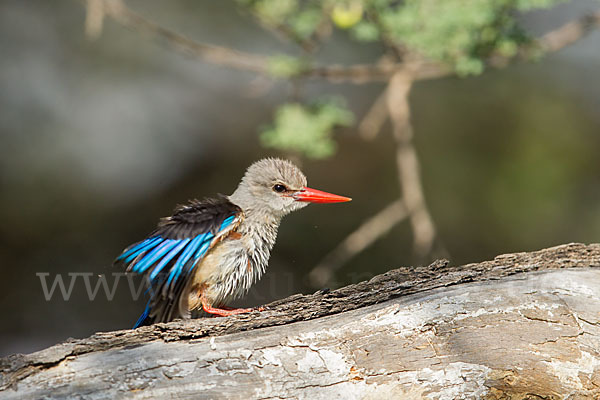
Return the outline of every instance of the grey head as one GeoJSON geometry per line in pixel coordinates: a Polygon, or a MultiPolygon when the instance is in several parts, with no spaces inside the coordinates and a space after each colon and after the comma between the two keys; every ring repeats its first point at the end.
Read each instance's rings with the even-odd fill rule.
{"type": "Polygon", "coordinates": [[[268,158],[256,162],[249,167],[236,190],[229,198],[232,202],[241,207],[247,216],[252,215],[259,217],[273,218],[278,220],[289,213],[304,207],[309,203],[327,203],[346,202],[352,199],[306,187],[307,180],[304,174],[295,165],[288,161],[274,158],[268,158]]]}
{"type": "Polygon", "coordinates": [[[229,198],[234,203],[242,208],[245,213],[256,213],[268,216],[272,216],[279,219],[291,212],[304,207],[309,203],[300,200],[298,194],[303,192],[307,183],[305,175],[290,161],[274,158],[266,158],[253,163],[247,170],[236,190],[229,198]]]}

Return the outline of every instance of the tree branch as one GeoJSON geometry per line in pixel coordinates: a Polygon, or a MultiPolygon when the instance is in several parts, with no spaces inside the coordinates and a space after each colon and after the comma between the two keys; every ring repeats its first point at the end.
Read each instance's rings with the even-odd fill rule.
{"type": "MultiPolygon", "coordinates": [[[[224,47],[197,42],[145,18],[131,10],[120,0],[81,0],[88,8],[86,30],[91,37],[97,36],[102,28],[97,11],[101,1],[105,15],[111,17],[122,25],[132,29],[136,29],[167,41],[172,47],[180,51],[202,59],[207,62],[240,70],[244,70],[268,75],[269,57],[244,52],[224,47]]],[[[387,81],[397,72],[407,68],[407,62],[387,62],[373,64],[308,66],[298,77],[327,79],[333,82],[350,82],[358,84],[376,81],[387,81]]],[[[579,40],[600,25],[600,11],[569,22],[560,27],[545,34],[534,42],[537,47],[549,53],[557,51],[579,40]]],[[[427,80],[454,75],[454,71],[448,66],[437,62],[422,61],[415,66],[413,80],[427,80]]],[[[488,65],[499,68],[508,65],[514,58],[493,57],[488,61],[488,65]]],[[[530,53],[531,45],[519,52],[519,58],[527,57],[530,53]]]]}
{"type": "Polygon", "coordinates": [[[411,70],[398,71],[391,79],[387,89],[387,104],[393,127],[393,135],[397,144],[396,157],[399,181],[404,201],[410,220],[414,237],[414,251],[418,257],[423,258],[431,252],[436,234],[435,226],[426,205],[424,193],[422,188],[418,158],[413,142],[413,130],[410,118],[409,94],[414,80],[411,70]]]}
{"type": "Polygon", "coordinates": [[[174,48],[180,51],[200,58],[207,62],[236,69],[250,71],[263,74],[267,73],[268,67],[268,61],[267,57],[257,55],[235,50],[229,48],[201,43],[188,38],[143,17],[129,8],[120,0],[102,0],[105,14],[124,26],[133,29],[140,31],[165,40],[174,48]]]}
{"type": "Polygon", "coordinates": [[[598,11],[584,16],[576,20],[568,22],[558,28],[548,32],[538,39],[536,41],[537,45],[544,51],[549,53],[558,51],[574,43],[590,33],[591,31],[600,27],[600,11],[598,11]]]}
{"type": "Polygon", "coordinates": [[[102,32],[103,28],[103,24],[105,15],[104,8],[104,4],[103,0],[87,0],[86,7],[87,5],[87,10],[85,24],[85,33],[88,38],[95,39],[99,37],[102,32]]]}
{"type": "Polygon", "coordinates": [[[422,259],[431,252],[436,235],[434,224],[426,205],[421,182],[418,159],[412,140],[413,132],[410,116],[409,95],[413,80],[413,70],[407,69],[396,73],[384,91],[377,99],[359,126],[363,137],[371,138],[377,133],[387,118],[391,117],[393,132],[397,147],[396,156],[398,175],[402,197],[369,219],[348,236],[309,273],[309,281],[316,287],[321,287],[331,280],[335,271],[339,269],[356,255],[384,235],[407,216],[410,220],[414,238],[413,248],[416,256],[422,259]]]}
{"type": "Polygon", "coordinates": [[[388,118],[389,114],[387,108],[387,92],[385,89],[377,98],[359,124],[358,129],[359,135],[365,140],[371,140],[375,138],[388,118]]]}
{"type": "Polygon", "coordinates": [[[30,355],[13,355],[0,360],[0,396],[4,399],[73,398],[161,398],[165,397],[256,398],[322,398],[345,397],[368,398],[406,398],[411,391],[443,398],[483,398],[486,392],[498,398],[565,398],[576,392],[583,398],[597,398],[600,372],[600,300],[591,294],[600,291],[600,245],[568,244],[536,252],[501,255],[491,261],[461,266],[448,266],[444,261],[421,267],[402,267],[362,283],[331,291],[305,296],[297,295],[271,304],[266,312],[220,318],[177,321],[131,330],[98,333],[86,339],[73,339],[30,355]]]}

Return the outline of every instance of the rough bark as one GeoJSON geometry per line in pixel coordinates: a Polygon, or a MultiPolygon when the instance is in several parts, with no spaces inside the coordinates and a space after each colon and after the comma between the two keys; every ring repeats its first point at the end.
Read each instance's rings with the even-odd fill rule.
{"type": "Polygon", "coordinates": [[[0,398],[13,399],[64,398],[153,398],[176,397],[199,398],[304,398],[495,399],[600,399],[600,245],[569,244],[536,252],[501,255],[490,261],[453,267],[442,261],[427,266],[396,269],[359,284],[306,296],[296,295],[270,305],[268,311],[233,317],[171,322],[133,330],[99,333],[85,339],[69,341],[29,355],[16,355],[0,360],[0,398]]]}

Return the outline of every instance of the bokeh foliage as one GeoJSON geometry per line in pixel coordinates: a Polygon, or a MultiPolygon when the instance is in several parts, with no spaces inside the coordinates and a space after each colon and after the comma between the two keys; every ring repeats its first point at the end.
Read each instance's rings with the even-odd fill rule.
{"type": "Polygon", "coordinates": [[[355,118],[338,97],[333,99],[322,100],[309,105],[304,105],[300,103],[288,103],[283,105],[277,110],[274,123],[261,132],[261,141],[264,146],[283,150],[300,152],[310,158],[322,159],[332,156],[336,149],[336,144],[332,137],[334,126],[350,126],[355,118]]]}
{"type": "MultiPolygon", "coordinates": [[[[269,71],[275,79],[301,79],[303,73],[312,63],[311,50],[318,42],[326,40],[332,29],[345,30],[353,40],[365,42],[379,42],[388,56],[417,58],[450,66],[460,76],[477,75],[483,72],[490,57],[497,56],[508,58],[515,56],[521,46],[531,43],[530,37],[519,27],[518,14],[537,8],[547,8],[563,0],[385,0],[237,0],[240,5],[251,12],[265,27],[281,33],[306,51],[301,56],[277,55],[272,57],[269,71]]],[[[321,158],[333,155],[336,149],[331,132],[339,125],[348,125],[350,111],[344,109],[339,101],[328,104],[326,100],[320,100],[319,106],[304,106],[299,103],[285,104],[277,111],[274,123],[261,134],[262,144],[286,151],[294,151],[308,157],[321,158]]]]}

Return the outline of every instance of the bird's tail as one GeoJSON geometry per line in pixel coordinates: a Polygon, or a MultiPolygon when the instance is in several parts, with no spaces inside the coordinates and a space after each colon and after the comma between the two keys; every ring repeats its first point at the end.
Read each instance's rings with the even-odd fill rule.
{"type": "Polygon", "coordinates": [[[151,281],[148,291],[150,294],[150,298],[146,305],[144,311],[135,324],[134,329],[143,326],[149,325],[160,322],[168,322],[179,317],[185,318],[189,318],[186,300],[187,292],[186,288],[187,284],[186,279],[180,279],[171,287],[165,278],[160,275],[154,285],[151,281]],[[183,308],[180,301],[184,301],[185,306],[183,308]]]}

